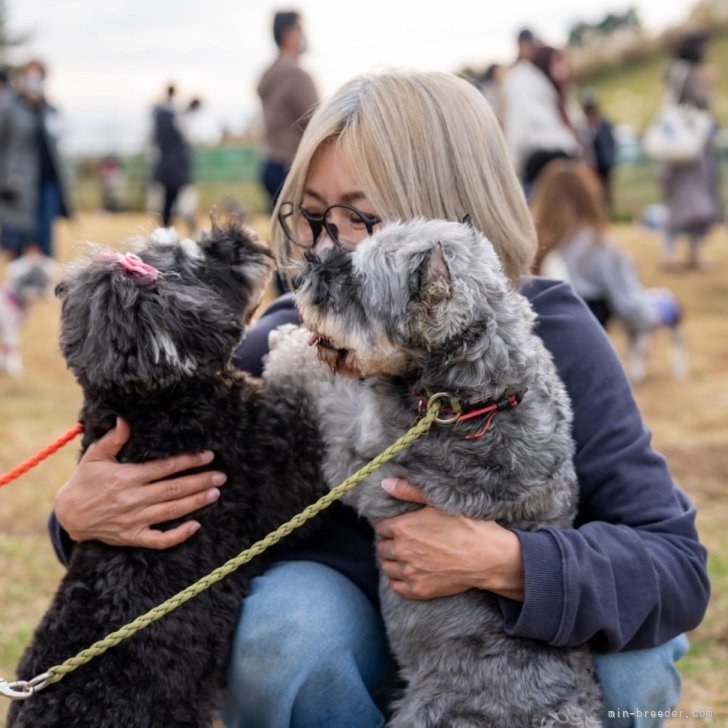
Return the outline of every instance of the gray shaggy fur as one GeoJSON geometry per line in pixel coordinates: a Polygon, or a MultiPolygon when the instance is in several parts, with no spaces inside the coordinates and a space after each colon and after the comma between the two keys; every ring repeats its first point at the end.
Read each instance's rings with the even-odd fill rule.
{"type": "MultiPolygon", "coordinates": [[[[205,575],[291,517],[319,496],[321,450],[317,431],[300,402],[293,404],[281,399],[274,386],[263,391],[259,382],[232,369],[229,361],[273,267],[270,255],[246,230],[231,224],[206,233],[199,243],[178,240],[161,230],[137,249],[140,258],[160,271],[156,280],[137,265],[121,265],[115,251],[99,249],[74,265],[56,291],[63,300],[60,345],[67,362],[83,389],[84,449],[111,428],[118,414],[131,422],[131,438],[120,454],[121,461],[136,462],[211,449],[216,454],[214,466],[229,475],[217,502],[193,514],[203,528],[185,543],[166,551],[113,547],[94,541],[75,545],[68,571],[20,664],[17,677],[26,680],[65,660],[205,575]],[[296,459],[281,456],[295,451],[296,459]]],[[[8,725],[14,728],[194,728],[211,725],[218,703],[236,620],[251,576],[262,568],[258,558],[165,617],[10,710],[8,725]]]]}
{"type": "MultiPolygon", "coordinates": [[[[349,502],[373,522],[419,507],[392,499],[380,486],[383,476],[404,476],[422,487],[429,502],[449,513],[493,520],[512,528],[569,527],[574,519],[578,487],[574,470],[570,403],[548,352],[532,330],[535,317],[529,305],[511,286],[490,243],[467,224],[420,220],[389,225],[358,245],[352,255],[336,248],[318,256],[310,254],[299,278],[296,298],[305,326],[318,337],[318,352],[308,344],[311,334],[301,329],[275,332],[264,378],[288,386],[292,398],[297,387],[317,402],[326,450],[324,469],[328,484],[333,487],[413,426],[417,410],[413,391],[446,392],[463,400],[497,400],[510,392],[526,392],[519,407],[498,414],[486,436],[472,441],[463,437],[480,429],[483,420],[436,427],[350,493],[349,502]],[[308,372],[304,381],[295,373],[308,372]]],[[[523,728],[527,726],[599,726],[600,698],[589,650],[552,647],[540,642],[506,636],[496,596],[476,589],[456,596],[423,601],[405,599],[392,592],[383,577],[380,592],[387,632],[407,688],[395,704],[391,726],[523,728]]]]}

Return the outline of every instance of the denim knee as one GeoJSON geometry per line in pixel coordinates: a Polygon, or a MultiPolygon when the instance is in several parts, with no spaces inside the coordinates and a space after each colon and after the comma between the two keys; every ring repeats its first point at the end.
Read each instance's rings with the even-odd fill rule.
{"type": "Polygon", "coordinates": [[[603,717],[603,726],[611,728],[654,728],[663,725],[664,720],[653,714],[674,709],[679,701],[681,689],[681,679],[675,663],[683,657],[688,647],[688,641],[685,635],[681,635],[664,644],[650,649],[595,656],[595,664],[603,696],[605,709],[603,717]]]}
{"type": "Polygon", "coordinates": [[[296,726],[379,726],[383,724],[382,715],[372,695],[390,674],[391,666],[383,625],[377,611],[357,587],[336,571],[315,562],[298,561],[275,563],[252,582],[250,594],[245,602],[233,644],[222,716],[225,726],[259,726],[265,728],[296,726]]]}

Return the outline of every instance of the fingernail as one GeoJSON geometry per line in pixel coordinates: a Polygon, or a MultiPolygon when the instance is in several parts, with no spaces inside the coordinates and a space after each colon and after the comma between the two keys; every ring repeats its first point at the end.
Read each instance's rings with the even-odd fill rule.
{"type": "Polygon", "coordinates": [[[207,491],[205,495],[206,501],[211,503],[216,501],[220,496],[220,491],[216,488],[212,488],[207,491]]]}
{"type": "Polygon", "coordinates": [[[395,489],[398,481],[398,478],[389,477],[382,480],[381,484],[384,490],[388,492],[388,493],[392,493],[395,489]]]}
{"type": "Polygon", "coordinates": [[[203,463],[207,463],[211,462],[214,458],[214,453],[211,451],[205,451],[200,454],[200,458],[203,463]]]}
{"type": "Polygon", "coordinates": [[[188,531],[189,535],[190,536],[199,531],[201,527],[201,523],[194,521],[196,522],[191,522],[188,527],[188,531]]]}
{"type": "Polygon", "coordinates": [[[226,475],[223,473],[217,472],[212,475],[211,480],[213,484],[217,486],[221,485],[225,483],[227,479],[226,475]]]}

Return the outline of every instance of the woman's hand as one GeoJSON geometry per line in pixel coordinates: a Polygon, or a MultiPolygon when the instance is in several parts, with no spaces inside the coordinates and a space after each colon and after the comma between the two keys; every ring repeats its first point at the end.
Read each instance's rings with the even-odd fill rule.
{"type": "Polygon", "coordinates": [[[427,504],[423,494],[412,484],[403,478],[388,478],[382,481],[382,487],[392,496],[401,500],[424,504],[422,509],[380,521],[375,528],[378,538],[376,546],[382,571],[389,579],[392,590],[401,596],[411,599],[428,599],[461,593],[472,588],[488,590],[517,601],[524,601],[524,574],[519,540],[515,534],[492,521],[483,521],[450,515],[427,504]]]}
{"type": "Polygon", "coordinates": [[[200,524],[193,519],[165,532],[152,527],[156,524],[182,517],[217,500],[220,494],[219,488],[226,480],[225,474],[211,471],[177,478],[171,477],[176,473],[210,463],[214,456],[210,451],[192,455],[182,455],[140,464],[119,463],[116,457],[130,436],[129,424],[118,417],[116,426],[88,448],[70,478],[57,493],[55,500],[56,517],[74,541],[97,540],[113,545],[165,549],[183,542],[199,529],[200,524]]]}

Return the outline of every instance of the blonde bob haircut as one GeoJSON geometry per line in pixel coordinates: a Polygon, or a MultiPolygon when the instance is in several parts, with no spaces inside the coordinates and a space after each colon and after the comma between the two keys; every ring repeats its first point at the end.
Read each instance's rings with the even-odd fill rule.
{"type": "Polygon", "coordinates": [[[307,126],[273,214],[271,237],[284,275],[288,264],[301,253],[287,240],[276,217],[283,201],[301,202],[312,159],[322,146],[334,143],[345,158],[350,171],[376,212],[384,221],[415,218],[460,220],[468,213],[475,225],[492,243],[513,283],[530,270],[537,247],[536,237],[524,195],[508,155],[500,127],[486,99],[471,84],[451,74],[437,72],[391,71],[355,77],[315,111],[307,126]]]}

